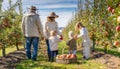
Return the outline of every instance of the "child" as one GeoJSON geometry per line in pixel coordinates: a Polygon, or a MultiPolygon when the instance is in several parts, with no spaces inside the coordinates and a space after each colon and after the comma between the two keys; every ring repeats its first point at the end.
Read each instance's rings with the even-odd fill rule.
{"type": "Polygon", "coordinates": [[[90,55],[90,47],[92,43],[91,42],[90,38],[89,38],[87,29],[81,24],[83,23],[77,23],[76,25],[76,29],[80,30],[80,34],[75,36],[77,37],[76,38],[82,37],[80,38],[82,38],[83,52],[83,58],[85,59],[89,59],[90,55]]]}
{"type": "Polygon", "coordinates": [[[69,31],[68,35],[69,37],[69,39],[66,44],[69,46],[69,54],[73,54],[76,55],[76,47],[77,49],[76,43],[76,39],[74,37],[73,31],[69,31]]]}
{"type": "Polygon", "coordinates": [[[55,58],[58,54],[58,42],[62,41],[57,37],[57,36],[55,31],[50,31],[49,43],[50,45],[51,55],[50,53],[51,57],[50,61],[53,62],[54,60],[54,56],[55,58]]]}

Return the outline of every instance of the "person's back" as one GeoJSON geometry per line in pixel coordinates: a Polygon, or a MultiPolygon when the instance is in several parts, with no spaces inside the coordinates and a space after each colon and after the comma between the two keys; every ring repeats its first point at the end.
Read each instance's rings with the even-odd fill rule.
{"type": "Polygon", "coordinates": [[[76,43],[76,39],[72,38],[74,39],[69,39],[67,42],[68,47],[69,45],[69,50],[76,50],[77,48],[76,43]]]}
{"type": "Polygon", "coordinates": [[[25,40],[26,38],[26,55],[28,59],[31,59],[35,61],[38,59],[36,59],[37,57],[38,48],[39,40],[40,35],[42,40],[43,35],[43,31],[42,26],[40,21],[39,16],[36,12],[37,8],[35,6],[31,6],[30,11],[30,12],[23,16],[21,27],[22,27],[22,31],[25,38],[26,36],[25,40]],[[34,49],[32,54],[31,52],[31,46],[33,43],[33,47],[34,49]]]}
{"type": "Polygon", "coordinates": [[[40,35],[40,34],[39,30],[43,30],[42,29],[38,29],[42,26],[40,24],[39,15],[38,14],[33,12],[28,12],[30,13],[27,13],[24,17],[25,31],[25,36],[28,37],[39,37],[40,35]],[[40,27],[39,28],[39,26],[40,26],[40,27]]]}
{"type": "Polygon", "coordinates": [[[66,45],[69,46],[69,54],[76,54],[77,45],[76,44],[76,39],[74,37],[73,31],[69,31],[68,36],[69,36],[69,40],[67,41],[66,45]]]}

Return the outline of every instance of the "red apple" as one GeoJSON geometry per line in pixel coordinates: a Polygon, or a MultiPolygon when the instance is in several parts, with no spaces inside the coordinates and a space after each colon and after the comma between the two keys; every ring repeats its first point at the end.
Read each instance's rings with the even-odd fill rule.
{"type": "Polygon", "coordinates": [[[116,31],[120,31],[120,26],[117,26],[116,29],[116,31]]]}
{"type": "Polygon", "coordinates": [[[113,8],[109,6],[107,9],[109,12],[113,12],[112,11],[113,8]]]}
{"type": "Polygon", "coordinates": [[[120,3],[119,4],[118,2],[117,7],[120,7],[120,3]]]}
{"type": "Polygon", "coordinates": [[[116,9],[112,9],[111,13],[114,14],[115,10],[116,9]]]}
{"type": "Polygon", "coordinates": [[[63,53],[62,58],[66,58],[67,56],[68,55],[64,54],[63,53]]]}
{"type": "Polygon", "coordinates": [[[119,41],[115,41],[114,44],[114,46],[119,46],[120,44],[120,42],[119,41]]]}
{"type": "Polygon", "coordinates": [[[68,59],[69,59],[71,55],[69,54],[65,57],[68,59]]]}
{"type": "Polygon", "coordinates": [[[71,54],[70,58],[76,58],[76,55],[75,54],[71,54]]]}
{"type": "Polygon", "coordinates": [[[60,40],[63,40],[63,36],[61,34],[59,37],[60,40]]]}
{"type": "Polygon", "coordinates": [[[117,17],[117,22],[120,23],[120,16],[117,17]]]}

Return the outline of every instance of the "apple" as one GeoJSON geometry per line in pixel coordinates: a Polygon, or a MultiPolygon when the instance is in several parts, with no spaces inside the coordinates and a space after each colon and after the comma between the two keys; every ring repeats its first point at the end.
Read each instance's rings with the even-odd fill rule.
{"type": "Polygon", "coordinates": [[[120,3],[118,5],[120,8],[120,3]]]}
{"type": "Polygon", "coordinates": [[[116,9],[112,9],[111,13],[114,14],[115,10],[116,9]]]}
{"type": "Polygon", "coordinates": [[[62,58],[66,58],[66,56],[68,55],[64,54],[63,53],[62,58]]]}
{"type": "Polygon", "coordinates": [[[115,46],[119,46],[120,44],[120,42],[119,41],[115,41],[113,45],[115,46]]]}
{"type": "Polygon", "coordinates": [[[120,23],[120,16],[117,17],[117,22],[120,23]]]}
{"type": "Polygon", "coordinates": [[[120,7],[120,3],[119,4],[118,2],[117,7],[120,7]]]}
{"type": "Polygon", "coordinates": [[[112,11],[113,8],[109,6],[107,9],[109,12],[113,12],[112,11]]]}
{"type": "Polygon", "coordinates": [[[57,54],[56,59],[60,59],[60,55],[58,55],[57,54]]]}
{"type": "Polygon", "coordinates": [[[117,26],[116,29],[116,31],[120,31],[120,26],[117,26]]]}
{"type": "Polygon", "coordinates": [[[63,37],[58,38],[61,40],[63,40],[63,37]]]}
{"type": "Polygon", "coordinates": [[[76,55],[75,54],[71,54],[70,58],[76,58],[76,55]]]}
{"type": "Polygon", "coordinates": [[[57,54],[56,59],[59,59],[59,55],[58,56],[57,54]]]}
{"type": "Polygon", "coordinates": [[[65,57],[68,59],[69,59],[71,55],[69,54],[65,57]]]}

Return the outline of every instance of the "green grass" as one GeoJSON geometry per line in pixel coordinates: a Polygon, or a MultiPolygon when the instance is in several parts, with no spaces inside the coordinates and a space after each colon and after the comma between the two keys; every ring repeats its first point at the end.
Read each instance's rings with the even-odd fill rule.
{"type": "MultiPolygon", "coordinates": [[[[16,69],[106,69],[106,66],[101,64],[102,63],[99,63],[93,59],[87,60],[81,60],[82,56],[83,55],[79,52],[77,52],[78,62],[75,64],[62,64],[54,62],[49,62],[47,61],[47,57],[44,57],[44,54],[39,54],[38,59],[38,61],[26,60],[21,61],[18,65],[17,63],[16,69]]],[[[68,52],[67,47],[64,41],[60,43],[59,44],[59,54],[61,54],[63,49],[63,47],[65,51],[62,53],[66,54],[68,52]]]]}
{"type": "MultiPolygon", "coordinates": [[[[13,52],[17,50],[15,46],[11,47],[7,47],[6,50],[6,54],[10,54],[8,53],[13,52]]],[[[0,50],[0,56],[2,56],[2,50],[0,50]]],[[[22,47],[24,46],[19,46],[20,49],[24,48],[22,47]]]]}
{"type": "MultiPolygon", "coordinates": [[[[109,49],[107,53],[108,54],[114,55],[115,56],[120,57],[120,52],[117,51],[115,47],[115,49],[113,48],[114,49],[109,49]]],[[[95,48],[97,51],[104,51],[104,48],[100,48],[99,47],[95,48]]]]}

